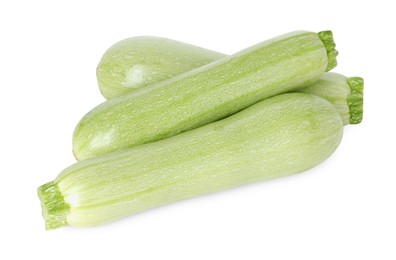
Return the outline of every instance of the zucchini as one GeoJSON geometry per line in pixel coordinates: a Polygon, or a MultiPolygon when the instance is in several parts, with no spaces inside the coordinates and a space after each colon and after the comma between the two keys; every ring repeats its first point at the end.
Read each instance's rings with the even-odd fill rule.
{"type": "Polygon", "coordinates": [[[330,102],[335,107],[342,119],[344,125],[351,124],[358,124],[362,121],[363,113],[363,94],[364,80],[360,77],[350,77],[348,78],[340,74],[329,72],[322,75],[318,81],[309,86],[298,89],[298,92],[309,93],[323,98],[330,102]]]}
{"type": "Polygon", "coordinates": [[[98,64],[96,72],[99,88],[103,96],[107,99],[118,97],[130,92],[157,82],[167,79],[225,57],[227,55],[216,52],[203,49],[193,45],[159,37],[141,36],[123,40],[110,47],[105,53],[98,64]]]}
{"type": "Polygon", "coordinates": [[[319,78],[323,73],[336,65],[336,57],[337,53],[330,31],[318,33],[300,31],[291,33],[266,41],[235,54],[179,75],[117,98],[105,102],[95,108],[82,118],[74,131],[73,140],[73,150],[76,158],[80,160],[167,138],[223,118],[235,113],[263,99],[311,84],[319,78]]]}
{"type": "Polygon", "coordinates": [[[224,119],[167,139],[78,162],[62,171],[55,180],[39,187],[38,192],[47,229],[52,229],[67,225],[80,226],[92,226],[104,223],[144,210],[176,201],[249,183],[302,172],[320,163],[333,153],[341,141],[343,130],[343,126],[341,118],[332,105],[324,99],[306,93],[286,93],[269,98],[255,104],[242,111],[224,119]]]}
{"type": "MultiPolygon", "coordinates": [[[[167,79],[225,57],[227,57],[227,55],[185,43],[165,38],[148,36],[141,36],[123,40],[115,44],[106,51],[101,60],[97,68],[97,77],[100,90],[106,99],[111,99],[134,91],[160,81],[167,79]]],[[[343,75],[329,72],[324,74],[320,79],[309,86],[296,90],[300,92],[310,93],[324,98],[333,104],[343,119],[344,125],[360,123],[362,119],[363,93],[363,79],[359,77],[354,77],[348,78],[343,75]]]]}

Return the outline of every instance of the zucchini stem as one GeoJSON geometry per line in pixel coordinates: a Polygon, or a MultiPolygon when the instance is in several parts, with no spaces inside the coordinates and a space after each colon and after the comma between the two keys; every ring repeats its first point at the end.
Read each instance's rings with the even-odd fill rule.
{"type": "Polygon", "coordinates": [[[323,31],[318,33],[319,36],[325,46],[326,50],[327,50],[328,62],[328,63],[326,71],[329,71],[335,67],[336,67],[337,63],[336,56],[337,58],[338,52],[335,47],[336,47],[336,45],[334,41],[332,32],[328,30],[329,31],[323,31]]]}
{"type": "Polygon", "coordinates": [[[70,207],[65,201],[61,192],[56,184],[52,181],[47,183],[43,185],[38,188],[38,195],[40,199],[42,207],[42,214],[45,220],[46,230],[53,229],[68,225],[66,218],[69,212],[70,207]]]}
{"type": "Polygon", "coordinates": [[[347,103],[349,107],[350,120],[350,124],[358,124],[362,121],[363,115],[363,96],[364,82],[363,78],[359,77],[350,77],[346,80],[351,90],[351,94],[347,97],[347,103]]]}

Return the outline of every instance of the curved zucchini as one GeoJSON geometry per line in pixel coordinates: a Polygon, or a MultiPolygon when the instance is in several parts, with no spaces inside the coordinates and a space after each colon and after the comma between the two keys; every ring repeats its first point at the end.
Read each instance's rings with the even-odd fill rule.
{"type": "Polygon", "coordinates": [[[331,32],[325,32],[317,33],[301,31],[284,35],[258,44],[235,54],[161,82],[103,103],[92,110],[82,118],[75,130],[73,138],[73,150],[76,158],[80,160],[167,138],[223,118],[235,113],[261,100],[281,93],[288,92],[313,83],[326,71],[336,66],[336,51],[331,32]]]}
{"type": "MultiPolygon", "coordinates": [[[[110,47],[103,56],[97,68],[97,77],[100,89],[103,95],[106,99],[110,99],[121,96],[160,81],[167,79],[217,60],[227,57],[227,55],[185,43],[160,37],[141,36],[123,40],[110,47]]],[[[329,72],[320,77],[320,79],[309,86],[295,91],[313,94],[326,99],[333,104],[343,119],[344,125],[360,123],[362,119],[363,97],[363,79],[359,77],[348,78],[340,74],[329,72]]]]}
{"type": "Polygon", "coordinates": [[[67,225],[80,226],[93,226],[117,219],[144,210],[168,203],[257,181],[298,173],[317,165],[331,155],[339,144],[342,138],[343,126],[341,118],[332,105],[324,99],[306,93],[288,93],[269,98],[227,118],[170,138],[79,162],[67,168],[53,181],[41,186],[38,190],[47,229],[51,229],[67,225]]]}

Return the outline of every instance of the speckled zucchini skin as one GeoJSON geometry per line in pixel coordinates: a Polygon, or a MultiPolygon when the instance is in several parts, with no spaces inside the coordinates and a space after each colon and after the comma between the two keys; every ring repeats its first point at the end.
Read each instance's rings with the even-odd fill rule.
{"type": "Polygon", "coordinates": [[[336,51],[331,32],[325,32],[317,33],[300,31],[281,36],[261,43],[230,56],[181,74],[177,76],[103,103],[92,110],[80,121],[75,130],[73,138],[73,150],[76,158],[80,160],[167,138],[223,118],[235,113],[263,99],[299,88],[313,83],[326,71],[335,66],[336,51]]]}
{"type": "Polygon", "coordinates": [[[324,99],[306,93],[288,93],[269,98],[227,118],[170,138],[82,161],[67,168],[53,181],[39,187],[39,193],[47,228],[51,229],[66,225],[83,226],[91,226],[105,223],[144,210],[176,201],[249,183],[298,173],[315,166],[330,156],[341,142],[343,127],[341,118],[332,105],[324,99]]]}

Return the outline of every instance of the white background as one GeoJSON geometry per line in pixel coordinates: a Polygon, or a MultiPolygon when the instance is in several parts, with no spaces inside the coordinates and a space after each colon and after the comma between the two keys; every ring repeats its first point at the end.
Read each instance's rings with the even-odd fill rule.
{"type": "Polygon", "coordinates": [[[247,1],[115,1],[1,1],[0,6],[0,132],[1,165],[0,259],[292,259],[361,259],[396,259],[396,232],[395,101],[396,89],[394,78],[396,66],[394,25],[396,21],[392,1],[247,1]],[[321,165],[303,174],[243,187],[177,203],[148,211],[105,225],[93,228],[78,228],[68,227],[52,231],[45,231],[39,201],[35,192],[38,186],[53,179],[62,169],[75,162],[71,152],[71,138],[74,127],[84,114],[104,100],[99,93],[96,81],[95,68],[105,50],[119,40],[137,35],[151,35],[167,37],[230,54],[266,39],[294,30],[322,31],[329,29],[333,31],[339,52],[339,65],[334,71],[350,76],[362,76],[365,80],[365,111],[363,124],[345,127],[343,142],[333,156],[321,165]]]}

